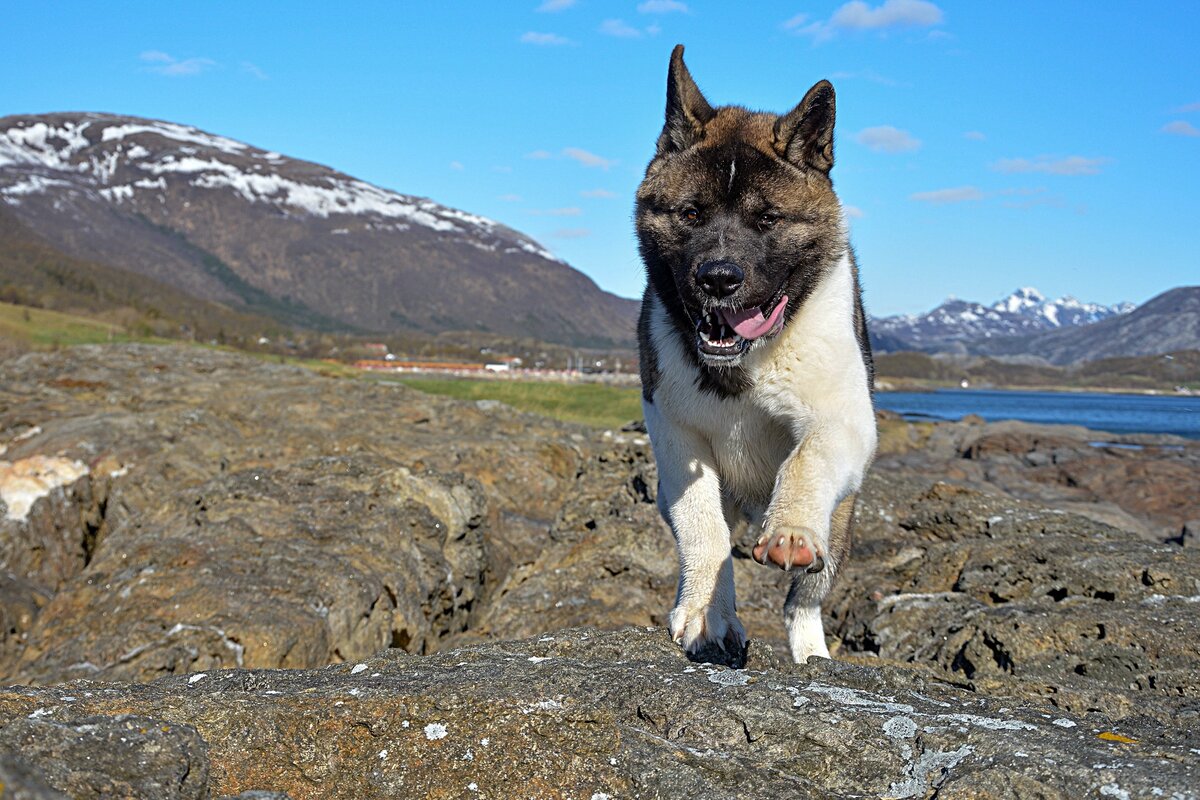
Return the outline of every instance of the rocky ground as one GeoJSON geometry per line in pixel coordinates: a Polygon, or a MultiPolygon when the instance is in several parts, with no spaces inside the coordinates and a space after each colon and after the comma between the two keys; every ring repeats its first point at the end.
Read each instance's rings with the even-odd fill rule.
{"type": "Polygon", "coordinates": [[[195,348],[117,346],[27,355],[0,363],[0,673],[0,780],[12,797],[660,797],[682,796],[1195,797],[1200,782],[1200,555],[1194,539],[1200,452],[1193,442],[1103,437],[1084,431],[1003,424],[912,425],[884,417],[882,453],[860,499],[854,557],[826,610],[837,661],[795,666],[782,661],[784,575],[750,562],[744,536],[734,545],[740,612],[753,641],[743,665],[692,663],[669,642],[661,627],[675,588],[674,548],[654,509],[655,469],[643,435],[567,426],[490,403],[465,404],[390,385],[323,378],[301,369],[195,348]]]}

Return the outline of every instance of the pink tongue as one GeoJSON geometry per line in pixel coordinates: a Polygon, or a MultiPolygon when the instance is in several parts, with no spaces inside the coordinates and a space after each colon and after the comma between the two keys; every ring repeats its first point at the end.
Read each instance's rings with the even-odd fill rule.
{"type": "Polygon", "coordinates": [[[785,294],[780,301],[772,310],[766,318],[759,307],[741,311],[736,311],[721,309],[717,312],[725,324],[729,326],[740,336],[748,340],[754,340],[770,333],[775,333],[782,324],[782,316],[788,300],[785,294]]]}

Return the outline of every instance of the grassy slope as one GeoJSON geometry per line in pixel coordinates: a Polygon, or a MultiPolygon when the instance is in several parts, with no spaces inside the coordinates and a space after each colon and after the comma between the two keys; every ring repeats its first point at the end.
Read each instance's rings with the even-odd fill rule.
{"type": "Polygon", "coordinates": [[[521,410],[544,415],[560,420],[610,428],[616,428],[642,417],[640,390],[634,387],[618,387],[595,383],[563,384],[535,381],[414,378],[400,380],[406,385],[424,392],[469,400],[496,400],[521,410]]]}
{"type": "Polygon", "coordinates": [[[119,341],[132,341],[131,337],[118,326],[68,314],[0,302],[0,339],[6,339],[34,348],[38,348],[119,341]]]}
{"type": "Polygon", "coordinates": [[[184,325],[199,339],[251,343],[264,333],[274,338],[287,329],[274,320],[193,297],[180,290],[141,275],[98,262],[75,258],[62,253],[32,232],[0,205],[0,301],[82,315],[102,317],[142,336],[181,337],[184,325]]]}

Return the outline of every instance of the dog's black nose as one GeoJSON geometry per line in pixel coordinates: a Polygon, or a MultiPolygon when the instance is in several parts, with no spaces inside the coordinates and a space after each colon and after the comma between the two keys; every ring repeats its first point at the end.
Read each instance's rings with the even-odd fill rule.
{"type": "Polygon", "coordinates": [[[727,297],[735,293],[742,284],[745,277],[743,271],[735,264],[729,261],[722,260],[706,262],[697,269],[697,281],[700,287],[706,294],[718,299],[727,297]]]}

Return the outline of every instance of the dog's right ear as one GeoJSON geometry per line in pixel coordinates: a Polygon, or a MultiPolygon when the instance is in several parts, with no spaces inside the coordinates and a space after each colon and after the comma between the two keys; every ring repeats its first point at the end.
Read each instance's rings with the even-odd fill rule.
{"type": "Polygon", "coordinates": [[[668,77],[665,125],[657,143],[658,156],[687,149],[703,138],[705,125],[715,116],[715,112],[703,96],[690,74],[683,60],[684,45],[680,44],[674,48],[671,57],[668,77]]]}

